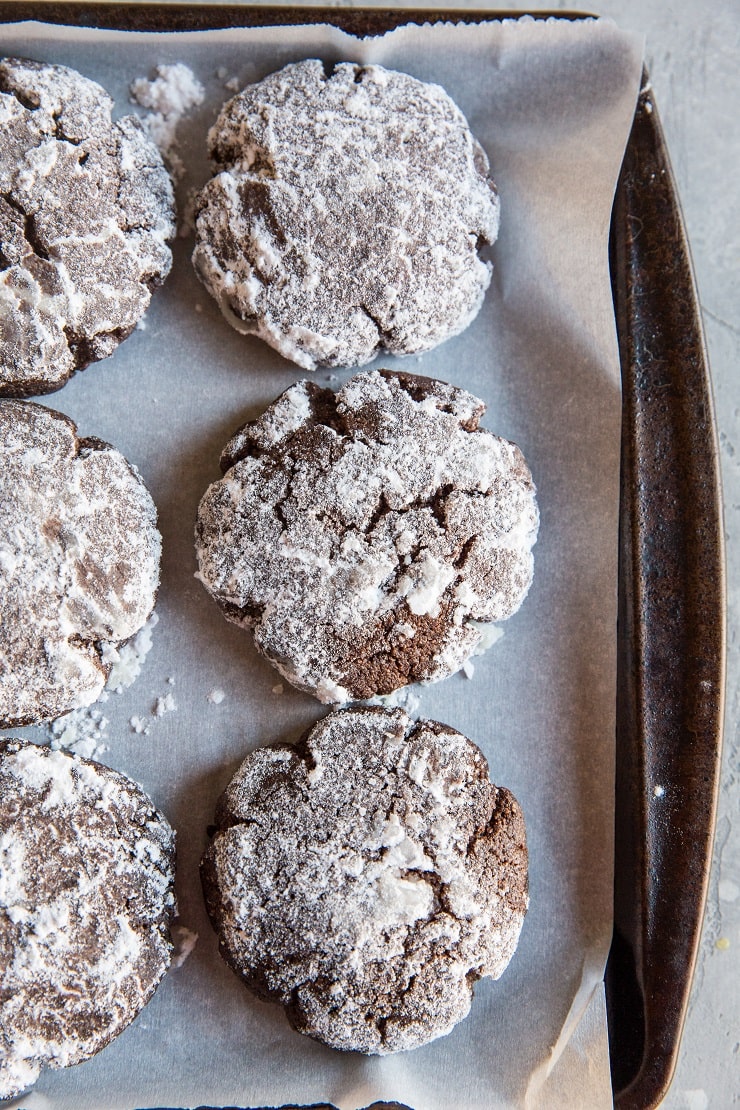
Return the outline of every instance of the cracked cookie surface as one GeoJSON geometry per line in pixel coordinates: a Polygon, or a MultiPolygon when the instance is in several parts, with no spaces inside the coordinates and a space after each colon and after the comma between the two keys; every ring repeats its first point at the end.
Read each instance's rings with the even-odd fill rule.
{"type": "Polygon", "coordinates": [[[207,906],[226,961],[259,996],[282,1003],[294,1028],[337,1049],[383,1054],[414,1048],[449,1032],[469,1012],[474,982],[484,976],[499,978],[514,954],[527,906],[527,853],[523,815],[512,793],[489,782],[487,762],[478,747],[455,730],[433,721],[411,721],[403,710],[368,709],[336,711],[317,724],[298,745],[258,749],[247,757],[218,803],[216,832],[201,867],[207,906]]]}
{"type": "Polygon", "coordinates": [[[329,76],[319,60],[294,63],[248,87],[226,104],[209,135],[209,149],[217,171],[196,201],[195,269],[235,329],[257,335],[304,369],[364,365],[381,350],[401,355],[425,351],[463,330],[477,314],[490,281],[491,266],[480,259],[479,248],[497,239],[500,203],[488,173],[488,160],[456,105],[440,87],[375,65],[338,64],[329,76]]]}
{"type": "Polygon", "coordinates": [[[161,545],[154,504],[138,473],[115,448],[94,439],[77,439],[75,425],[68,417],[31,402],[0,398],[0,728],[39,723],[95,701],[103,689],[117,646],[131,637],[145,624],[154,606],[158,583],[161,545]]]}
{"type": "Polygon", "coordinates": [[[134,328],[149,304],[152,290],[162,283],[171,266],[171,254],[166,242],[175,235],[173,189],[159,152],[134,115],[111,121],[112,100],[100,86],[67,67],[7,57],[0,64],[0,395],[27,396],[60,389],[74,371],[110,355],[134,328]]]}
{"type": "Polygon", "coordinates": [[[174,914],[174,832],[140,787],[120,773],[79,757],[15,740],[0,741],[0,1098],[8,1098],[34,1083],[42,1067],[63,1068],[91,1057],[127,1026],[146,1003],[169,966],[172,948],[168,925],[174,914]]]}
{"type": "Polygon", "coordinates": [[[479,427],[485,404],[463,390],[433,379],[382,371],[355,374],[336,394],[307,381],[296,383],[232,439],[222,454],[223,479],[209,487],[200,504],[196,534],[199,575],[230,621],[253,628],[256,645],[289,682],[329,704],[387,694],[411,682],[441,679],[457,671],[481,643],[481,622],[500,621],[517,611],[531,583],[538,515],[532,478],[519,448],[479,427]]]}

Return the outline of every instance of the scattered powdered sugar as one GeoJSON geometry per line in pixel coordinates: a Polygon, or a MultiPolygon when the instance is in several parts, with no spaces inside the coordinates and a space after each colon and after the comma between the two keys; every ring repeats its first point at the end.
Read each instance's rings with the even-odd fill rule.
{"type": "MultiPolygon", "coordinates": [[[[49,725],[50,745],[53,750],[61,748],[87,758],[99,758],[108,748],[106,742],[109,722],[97,705],[76,709],[60,718],[49,725]]],[[[118,648],[109,644],[103,646],[103,658],[105,662],[113,662],[106,686],[99,699],[99,703],[107,701],[111,693],[120,694],[132,685],[141,672],[145,659],[152,646],[152,633],[159,619],[154,611],[146,623],[133,639],[118,648]]],[[[141,717],[132,717],[130,723],[134,732],[149,734],[149,728],[141,717]]]]}
{"type": "Polygon", "coordinates": [[[156,612],[152,612],[151,616],[139,632],[129,641],[118,648],[115,654],[114,661],[107,681],[106,688],[119,694],[132,685],[141,672],[146,657],[151,649],[153,641],[152,632],[160,620],[156,612]]]}
{"type": "Polygon", "coordinates": [[[175,711],[177,707],[174,697],[170,692],[163,696],[159,696],[156,701],[153,712],[155,717],[160,718],[166,714],[175,711]]]}
{"type": "Polygon", "coordinates": [[[198,933],[180,924],[174,924],[170,930],[174,947],[174,950],[171,962],[171,970],[179,969],[186,961],[196,946],[198,939],[198,933]]]}
{"type": "MultiPolygon", "coordinates": [[[[157,697],[148,715],[136,714],[129,719],[130,728],[136,735],[150,735],[152,726],[157,721],[178,708],[173,692],[169,691],[157,697]]],[[[169,676],[166,683],[172,687],[176,685],[174,676],[169,676]]]]}
{"type": "Polygon", "coordinates": [[[480,631],[480,639],[476,648],[473,653],[473,656],[481,655],[498,642],[505,634],[503,629],[496,625],[492,624],[477,624],[480,631]]]}
{"type": "Polygon", "coordinates": [[[390,694],[368,699],[366,703],[370,706],[376,705],[386,709],[401,708],[412,718],[419,712],[421,705],[421,700],[413,686],[402,687],[390,694]]]}
{"type": "Polygon", "coordinates": [[[75,710],[53,722],[50,727],[51,738],[50,747],[55,750],[62,749],[86,758],[98,758],[109,748],[103,741],[107,739],[107,730],[109,722],[102,712],[94,707],[75,710]]]}
{"type": "Polygon", "coordinates": [[[339,1049],[381,1054],[410,1049],[445,1034],[469,1012],[473,982],[483,976],[499,977],[514,953],[527,905],[527,857],[523,817],[512,794],[489,783],[486,760],[475,745],[449,727],[430,721],[412,722],[401,709],[366,708],[329,714],[297,745],[255,750],[244,762],[219,802],[217,831],[202,866],[207,905],[229,964],[261,993],[284,1004],[296,1029],[339,1049]]]}
{"type": "Polygon", "coordinates": [[[179,180],[185,172],[185,167],[177,151],[176,130],[183,116],[202,103],[205,93],[204,88],[187,65],[181,63],[157,65],[154,78],[139,78],[133,81],[130,87],[131,101],[149,110],[144,122],[152,139],[159,149],[174,179],[179,180]]]}
{"type": "Polygon", "coordinates": [[[6,957],[0,966],[0,1099],[11,1097],[36,1079],[42,1066],[63,1067],[88,1059],[126,1027],[146,1002],[169,966],[171,947],[168,925],[174,914],[174,833],[140,788],[121,774],[64,752],[13,740],[0,742],[0,948],[6,957]]]}
{"type": "Polygon", "coordinates": [[[199,507],[196,541],[200,578],[233,622],[254,628],[255,643],[288,682],[327,703],[365,700],[419,681],[435,681],[457,672],[484,642],[494,642],[502,633],[486,626],[515,614],[530,587],[539,516],[531,476],[519,448],[479,427],[484,403],[467,392],[439,381],[384,370],[357,373],[335,393],[305,380],[289,388],[259,418],[238,431],[222,453],[223,479],[209,487],[199,507]]]}

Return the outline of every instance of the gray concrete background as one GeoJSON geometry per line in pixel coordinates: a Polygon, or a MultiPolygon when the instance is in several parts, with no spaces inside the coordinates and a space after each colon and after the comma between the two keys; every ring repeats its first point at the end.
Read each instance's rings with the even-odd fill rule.
{"type": "MultiPolygon", "coordinates": [[[[664,1110],[729,1110],[740,1101],[740,975],[737,968],[740,945],[740,740],[740,340],[740,0],[604,0],[585,9],[614,19],[621,27],[646,35],[646,61],[669,147],[693,256],[712,373],[723,476],[727,552],[728,640],[727,698],[722,779],[708,905],[689,1009],[676,1075],[663,1105],[664,1110]]],[[[484,3],[467,0],[424,0],[402,5],[374,1],[328,0],[331,6],[376,6],[481,9],[484,3]]],[[[505,3],[509,10],[573,10],[577,5],[555,1],[549,4],[505,3]]],[[[572,1110],[582,1110],[575,1091],[572,1110]]]]}

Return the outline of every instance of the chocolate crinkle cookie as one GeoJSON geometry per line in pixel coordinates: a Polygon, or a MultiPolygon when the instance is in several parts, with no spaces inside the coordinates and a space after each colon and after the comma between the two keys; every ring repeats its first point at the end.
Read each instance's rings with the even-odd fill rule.
{"type": "Polygon", "coordinates": [[[143,626],[153,610],[158,585],[161,543],[154,504],[137,471],[112,447],[95,439],[77,439],[75,425],[66,416],[30,402],[0,399],[0,717],[0,727],[8,728],[53,719],[74,708],[93,703],[102,691],[118,648],[143,626]]]}
{"type": "Polygon", "coordinates": [[[409,683],[441,679],[457,671],[482,643],[481,622],[500,621],[517,611],[531,583],[538,515],[532,478],[519,448],[478,426],[485,405],[469,393],[440,381],[385,371],[365,371],[353,376],[337,393],[303,380],[287,390],[261,417],[238,432],[222,453],[223,479],[211,485],[201,501],[196,532],[199,575],[230,621],[253,628],[256,645],[290,683],[329,704],[388,694],[409,683]]]}
{"type": "Polygon", "coordinates": [[[168,926],[175,912],[174,881],[174,832],[140,787],[121,774],[86,759],[15,740],[0,741],[0,1098],[8,1098],[34,1083],[42,1067],[62,1068],[90,1058],[126,1027],[148,1001],[169,966],[172,948],[168,926]]]}
{"type": "Polygon", "coordinates": [[[135,116],[111,121],[112,100],[100,86],[67,67],[16,58],[0,60],[0,395],[26,396],[60,389],[74,371],[110,355],[134,328],[149,304],[152,290],[163,282],[171,266],[171,254],[166,241],[175,235],[173,189],[159,152],[135,116]]]}
{"type": "Polygon", "coordinates": [[[302,368],[360,366],[382,351],[400,354],[424,352],[463,330],[477,314],[490,280],[491,266],[480,259],[479,250],[498,235],[499,203],[485,153],[471,133],[461,111],[440,87],[375,65],[338,64],[329,75],[320,61],[311,60],[289,65],[248,88],[227,103],[209,134],[209,147],[217,172],[197,198],[194,264],[199,275],[235,329],[257,335],[302,368]]]}
{"type": "Polygon", "coordinates": [[[383,1054],[414,1048],[446,1034],[470,1011],[473,984],[483,976],[499,978],[514,953],[528,904],[525,828],[520,807],[510,791],[490,784],[485,756],[471,741],[447,726],[431,721],[412,722],[402,710],[368,709],[334,712],[316,725],[298,745],[258,749],[247,757],[218,803],[216,832],[201,866],[207,906],[226,961],[259,996],[282,1003],[294,1028],[337,1049],[383,1054]]]}

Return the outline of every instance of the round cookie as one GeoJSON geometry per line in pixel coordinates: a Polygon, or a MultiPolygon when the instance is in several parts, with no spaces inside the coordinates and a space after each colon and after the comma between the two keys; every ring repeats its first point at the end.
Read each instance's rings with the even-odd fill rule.
{"type": "Polygon", "coordinates": [[[383,1054],[414,1048],[449,1032],[469,1012],[473,983],[483,976],[500,977],[514,953],[528,903],[525,828],[520,807],[509,791],[490,784],[486,759],[473,743],[447,726],[431,721],[412,722],[402,710],[369,709],[334,712],[316,725],[298,745],[258,749],[247,757],[218,803],[216,832],[201,867],[206,903],[225,960],[259,996],[282,1003],[294,1028],[337,1049],[383,1054]]]}
{"type": "Polygon", "coordinates": [[[442,679],[458,670],[481,644],[481,622],[500,621],[516,612],[531,583],[538,514],[531,476],[519,448],[478,426],[486,406],[469,393],[440,381],[385,371],[365,371],[354,376],[336,393],[306,381],[293,385],[256,420],[238,432],[222,453],[223,479],[210,486],[200,504],[196,533],[199,576],[230,621],[253,628],[257,647],[292,684],[329,704],[384,695],[412,682],[442,679]]]}
{"type": "Polygon", "coordinates": [[[77,439],[75,425],[66,416],[30,402],[0,399],[0,727],[6,728],[53,719],[74,708],[92,703],[100,695],[118,648],[144,625],[154,606],[158,584],[161,545],[153,502],[136,470],[113,447],[94,439],[77,439]]]}
{"type": "Polygon", "coordinates": [[[15,740],[0,741],[0,1098],[10,1098],[34,1082],[43,1066],[62,1068],[89,1058],[120,1033],[146,1004],[169,966],[172,948],[168,926],[175,912],[174,881],[174,832],[140,787],[123,775],[85,759],[15,740]]]}
{"type": "Polygon", "coordinates": [[[46,393],[60,388],[74,371],[111,354],[133,329],[149,305],[152,290],[163,282],[171,266],[171,254],[166,241],[175,235],[173,189],[159,152],[134,115],[111,121],[112,100],[100,86],[67,67],[7,57],[0,64],[0,395],[23,396],[46,393]]]}
{"type": "Polygon", "coordinates": [[[235,329],[257,335],[302,368],[360,366],[382,351],[401,354],[424,352],[463,330],[477,314],[490,281],[491,265],[480,260],[479,249],[497,239],[499,204],[486,156],[458,107],[440,87],[375,65],[338,64],[329,75],[320,61],[311,60],[289,65],[244,90],[225,105],[209,135],[209,149],[217,172],[196,201],[196,244],[193,259],[197,273],[235,329]]]}

